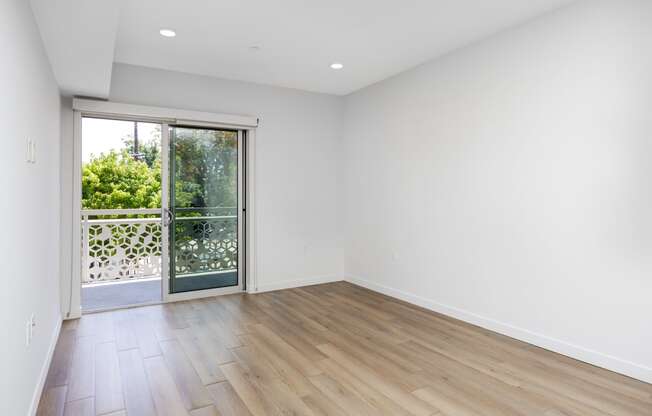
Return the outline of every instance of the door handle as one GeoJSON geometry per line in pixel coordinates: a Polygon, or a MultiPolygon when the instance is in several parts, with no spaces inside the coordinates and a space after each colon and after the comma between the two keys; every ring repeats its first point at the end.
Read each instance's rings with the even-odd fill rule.
{"type": "Polygon", "coordinates": [[[173,217],[172,211],[167,208],[164,208],[163,211],[163,225],[164,227],[168,227],[171,224],[173,217]]]}

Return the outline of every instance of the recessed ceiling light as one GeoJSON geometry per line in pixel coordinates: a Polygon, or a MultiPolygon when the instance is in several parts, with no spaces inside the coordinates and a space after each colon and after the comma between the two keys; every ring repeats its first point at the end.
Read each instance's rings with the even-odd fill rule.
{"type": "Polygon", "coordinates": [[[176,32],[174,30],[170,29],[161,29],[159,32],[162,36],[167,37],[174,37],[176,36],[176,32]]]}
{"type": "Polygon", "coordinates": [[[345,66],[341,63],[339,63],[335,62],[337,63],[332,63],[330,66],[330,68],[337,70],[341,69],[345,66]]]}

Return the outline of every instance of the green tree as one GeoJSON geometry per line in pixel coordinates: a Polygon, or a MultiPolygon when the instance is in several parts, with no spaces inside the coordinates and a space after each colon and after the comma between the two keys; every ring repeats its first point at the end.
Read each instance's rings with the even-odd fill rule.
{"type": "MultiPolygon", "coordinates": [[[[237,205],[237,133],[232,131],[204,130],[184,128],[176,128],[172,138],[174,159],[170,166],[175,184],[173,192],[174,206],[178,208],[209,207],[222,214],[233,214],[237,205]]],[[[110,209],[157,208],[161,206],[161,165],[160,130],[155,132],[149,140],[140,140],[136,150],[132,134],[123,138],[124,148],[119,151],[113,150],[107,153],[92,157],[90,162],[83,164],[82,183],[82,205],[84,209],[110,209]]]]}
{"type": "Polygon", "coordinates": [[[137,160],[125,149],[120,152],[112,151],[94,158],[82,166],[82,209],[120,209],[143,208],[156,208],[161,206],[161,178],[160,159],[155,160],[151,167],[144,161],[137,160]]]}
{"type": "Polygon", "coordinates": [[[174,155],[173,168],[175,183],[175,203],[177,207],[236,207],[237,201],[237,133],[229,131],[177,128],[173,137],[174,155]]]}

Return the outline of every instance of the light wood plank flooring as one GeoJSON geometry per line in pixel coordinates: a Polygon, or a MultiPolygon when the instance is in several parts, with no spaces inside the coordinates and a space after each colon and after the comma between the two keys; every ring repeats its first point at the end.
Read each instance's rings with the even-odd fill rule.
{"type": "Polygon", "coordinates": [[[652,416],[652,386],[410,305],[344,282],[252,295],[238,295],[86,315],[82,319],[65,323],[58,343],[39,408],[38,415],[182,416],[249,415],[423,415],[472,416],[512,415],[577,416],[652,416]]]}

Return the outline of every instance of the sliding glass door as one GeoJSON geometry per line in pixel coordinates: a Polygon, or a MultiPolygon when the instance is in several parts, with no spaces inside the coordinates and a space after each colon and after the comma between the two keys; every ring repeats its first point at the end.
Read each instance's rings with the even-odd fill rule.
{"type": "Polygon", "coordinates": [[[240,131],[177,126],[170,126],[169,131],[169,190],[168,207],[165,214],[168,232],[169,272],[169,294],[211,289],[242,287],[240,270],[242,263],[241,243],[242,229],[242,139],[240,131]]]}

